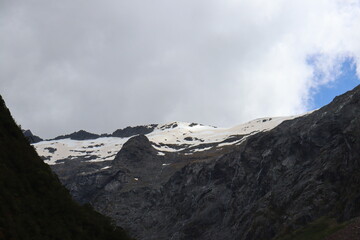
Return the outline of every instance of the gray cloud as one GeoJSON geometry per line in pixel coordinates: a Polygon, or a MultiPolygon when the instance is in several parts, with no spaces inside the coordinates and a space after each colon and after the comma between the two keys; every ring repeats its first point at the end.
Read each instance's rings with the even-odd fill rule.
{"type": "Polygon", "coordinates": [[[357,65],[360,60],[360,6],[359,1],[350,0],[328,1],[263,1],[259,0],[227,1],[168,1],[162,0],[146,1],[132,0],[114,1],[77,0],[49,1],[31,0],[27,1],[5,0],[0,3],[0,86],[1,92],[19,123],[45,138],[81,129],[97,132],[108,132],[129,125],[175,121],[187,121],[222,126],[235,125],[255,117],[293,114],[308,110],[311,106],[311,90],[334,79],[339,65],[347,57],[353,57],[357,65]],[[320,56],[315,65],[308,65],[307,58],[316,54],[320,56]],[[319,80],[314,77],[314,71],[323,71],[325,78],[319,80]]]}

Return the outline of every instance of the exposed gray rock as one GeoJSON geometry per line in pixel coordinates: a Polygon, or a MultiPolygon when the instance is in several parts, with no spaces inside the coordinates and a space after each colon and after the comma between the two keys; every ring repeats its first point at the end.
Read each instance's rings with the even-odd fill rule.
{"type": "Polygon", "coordinates": [[[51,140],[56,140],[65,139],[69,138],[73,140],[87,140],[96,139],[100,137],[100,135],[88,132],[83,130],[80,130],[76,132],[70,134],[64,135],[59,136],[51,140]]]}
{"type": "Polygon", "coordinates": [[[152,132],[158,125],[156,124],[150,124],[150,125],[131,127],[127,127],[123,129],[119,129],[113,132],[111,136],[116,137],[120,137],[122,138],[129,137],[137,135],[144,135],[152,132]]]}
{"type": "Polygon", "coordinates": [[[26,138],[28,139],[29,143],[31,143],[31,144],[43,141],[43,139],[35,135],[33,135],[33,133],[29,130],[22,130],[23,133],[26,138]]]}
{"type": "Polygon", "coordinates": [[[344,221],[360,215],[360,86],[351,91],[338,97],[329,105],[308,115],[284,122],[272,130],[252,135],[239,145],[233,145],[222,151],[208,151],[187,156],[180,153],[159,156],[145,136],[140,135],[130,139],[119,152],[113,162],[102,163],[96,167],[79,162],[72,174],[67,167],[63,166],[63,173],[58,169],[54,169],[77,200],[83,202],[89,201],[97,210],[109,216],[128,230],[138,239],[234,239],[253,240],[270,239],[285,231],[298,228],[322,216],[330,216],[344,221]],[[105,164],[111,164],[111,168],[103,169],[105,164]]]}
{"type": "Polygon", "coordinates": [[[122,148],[116,156],[113,163],[115,167],[123,165],[132,167],[133,168],[143,168],[150,165],[161,165],[161,161],[162,157],[157,156],[157,151],[153,147],[148,139],[145,135],[139,135],[129,139],[125,144],[124,144],[122,148]]]}

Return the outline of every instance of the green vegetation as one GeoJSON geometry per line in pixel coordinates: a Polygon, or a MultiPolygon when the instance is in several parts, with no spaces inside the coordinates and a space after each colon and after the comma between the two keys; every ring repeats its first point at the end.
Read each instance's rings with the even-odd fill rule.
{"type": "Polygon", "coordinates": [[[13,240],[30,240],[34,239],[39,240],[55,239],[64,240],[88,239],[91,240],[99,239],[104,240],[111,240],[130,239],[123,229],[114,226],[109,218],[103,216],[93,210],[89,205],[81,206],[74,202],[71,198],[68,192],[60,183],[49,167],[39,158],[33,147],[29,144],[19,128],[12,118],[3,100],[0,95],[0,239],[13,240]]]}
{"type": "Polygon", "coordinates": [[[345,227],[350,222],[339,223],[334,219],[323,217],[322,217],[302,228],[291,233],[275,238],[275,240],[322,240],[339,230],[345,227]]]}

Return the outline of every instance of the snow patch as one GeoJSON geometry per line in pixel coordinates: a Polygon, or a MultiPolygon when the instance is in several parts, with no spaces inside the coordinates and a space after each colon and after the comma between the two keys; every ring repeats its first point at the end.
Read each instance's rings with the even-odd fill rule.
{"type": "Polygon", "coordinates": [[[111,168],[111,166],[107,166],[102,168],[99,170],[103,170],[111,168]]]}
{"type": "MultiPolygon", "coordinates": [[[[298,117],[303,115],[298,116],[265,118],[261,118],[230,128],[219,128],[198,124],[182,122],[175,122],[158,126],[150,133],[146,135],[150,141],[154,143],[153,146],[157,151],[159,156],[164,156],[166,152],[179,152],[192,147],[192,153],[184,153],[189,156],[195,152],[205,151],[212,148],[212,146],[204,148],[195,148],[203,144],[212,144],[221,147],[229,145],[238,145],[247,137],[257,133],[270,130],[277,126],[284,121],[298,117]],[[243,136],[240,140],[231,142],[223,142],[233,135],[239,136],[243,136]]],[[[96,139],[79,141],[77,140],[67,139],[44,141],[33,144],[38,154],[44,158],[44,162],[50,165],[59,164],[58,160],[75,159],[85,159],[89,158],[88,162],[97,162],[113,160],[124,144],[130,138],[106,137],[102,137],[96,139]],[[56,149],[55,153],[48,150],[50,146],[56,149]]]]}

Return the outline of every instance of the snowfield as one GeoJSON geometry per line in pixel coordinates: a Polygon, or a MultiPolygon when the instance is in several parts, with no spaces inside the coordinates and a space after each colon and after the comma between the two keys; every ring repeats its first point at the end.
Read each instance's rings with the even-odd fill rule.
{"type": "MultiPolygon", "coordinates": [[[[197,124],[182,122],[175,122],[157,126],[154,131],[146,135],[153,144],[154,148],[159,151],[157,155],[164,155],[168,152],[176,152],[185,151],[191,147],[191,151],[184,153],[188,156],[192,152],[197,152],[209,150],[213,147],[221,147],[231,145],[237,145],[244,141],[246,137],[254,134],[272,129],[284,121],[298,117],[303,115],[287,117],[262,118],[253,120],[244,124],[229,128],[219,128],[197,124]],[[239,134],[244,136],[241,140],[231,141],[231,136],[238,136],[239,134]],[[196,149],[196,146],[212,143],[212,147],[204,147],[196,149]]],[[[39,155],[44,159],[45,163],[52,165],[60,163],[64,160],[83,158],[87,161],[95,162],[113,160],[124,144],[130,137],[126,138],[112,137],[102,137],[91,140],[77,140],[67,139],[44,141],[33,144],[39,155]]]]}

